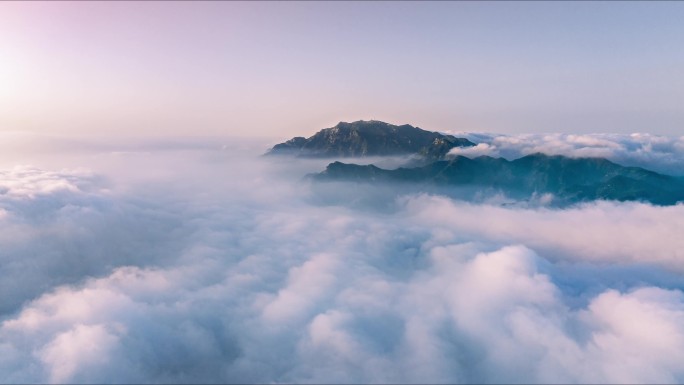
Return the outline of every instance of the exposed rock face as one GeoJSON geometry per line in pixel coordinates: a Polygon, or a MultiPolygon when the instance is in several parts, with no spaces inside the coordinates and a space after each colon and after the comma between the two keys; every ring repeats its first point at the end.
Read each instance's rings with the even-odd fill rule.
{"type": "Polygon", "coordinates": [[[266,153],[270,155],[278,155],[282,154],[306,157],[354,157],[404,155],[416,154],[431,160],[443,159],[450,149],[457,147],[475,146],[475,144],[464,138],[459,138],[449,135],[428,131],[409,125],[398,126],[378,121],[359,121],[351,123],[341,122],[334,127],[324,129],[309,138],[297,137],[276,145],[266,153]]]}

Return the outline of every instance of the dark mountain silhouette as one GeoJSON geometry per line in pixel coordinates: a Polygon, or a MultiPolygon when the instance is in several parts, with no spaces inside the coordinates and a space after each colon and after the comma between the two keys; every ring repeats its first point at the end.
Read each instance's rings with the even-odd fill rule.
{"type": "Polygon", "coordinates": [[[541,154],[533,154],[511,161],[501,158],[482,156],[472,159],[462,156],[457,156],[451,160],[437,161],[421,167],[387,170],[371,165],[359,165],[336,162],[329,164],[324,172],[309,176],[317,181],[341,180],[371,183],[397,183],[412,184],[423,189],[428,186],[460,186],[503,191],[507,196],[522,198],[537,194],[549,193],[565,203],[572,203],[600,199],[626,201],[644,201],[662,205],[670,205],[684,200],[684,183],[682,179],[657,173],[637,167],[624,167],[602,158],[570,158],[562,156],[549,156],[541,154]]]}
{"type": "Polygon", "coordinates": [[[450,149],[457,147],[475,146],[475,144],[464,138],[459,138],[449,135],[428,131],[409,125],[402,125],[398,126],[379,121],[358,121],[350,123],[342,122],[331,128],[324,129],[309,138],[297,137],[276,145],[268,151],[266,155],[292,155],[304,157],[354,157],[404,155],[417,154],[426,159],[433,160],[443,159],[450,149]]]}

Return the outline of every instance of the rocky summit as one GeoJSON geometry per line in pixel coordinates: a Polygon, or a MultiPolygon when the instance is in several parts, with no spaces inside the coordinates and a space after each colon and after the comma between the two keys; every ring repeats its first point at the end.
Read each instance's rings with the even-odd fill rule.
{"type": "Polygon", "coordinates": [[[405,155],[414,155],[401,168],[385,169],[372,165],[357,165],[337,161],[330,163],[324,171],[308,176],[315,181],[346,181],[401,186],[401,191],[412,190],[424,192],[435,191],[448,194],[452,191],[495,192],[519,201],[542,195],[551,196],[557,204],[562,205],[594,200],[643,201],[661,205],[670,205],[684,202],[684,179],[636,167],[626,167],[602,158],[575,158],[537,153],[512,160],[485,156],[471,157],[447,155],[454,147],[468,147],[476,145],[467,139],[421,129],[407,124],[398,126],[379,121],[340,122],[334,127],[321,130],[309,138],[295,137],[270,149],[266,155],[284,155],[319,158],[342,158],[405,155]]]}
{"type": "Polygon", "coordinates": [[[309,138],[297,137],[276,145],[268,151],[266,155],[292,155],[300,157],[314,157],[323,158],[346,157],[389,156],[398,155],[418,155],[425,159],[434,160],[443,159],[452,148],[474,146],[474,143],[465,138],[459,138],[451,135],[428,131],[407,124],[403,125],[396,125],[374,120],[369,121],[341,122],[333,127],[321,130],[309,138]]]}

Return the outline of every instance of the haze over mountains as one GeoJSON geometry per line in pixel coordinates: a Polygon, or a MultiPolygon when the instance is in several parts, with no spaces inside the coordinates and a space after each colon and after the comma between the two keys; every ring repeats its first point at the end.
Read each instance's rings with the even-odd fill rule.
{"type": "Polygon", "coordinates": [[[684,384],[684,54],[684,2],[386,1],[309,2],[185,1],[0,1],[0,107],[0,384],[684,384]]]}
{"type": "Polygon", "coordinates": [[[331,163],[323,172],[311,176],[316,181],[340,180],[373,183],[383,183],[398,182],[406,184],[413,184],[422,189],[439,186],[465,186],[504,192],[507,197],[525,199],[537,195],[552,194],[558,203],[566,204],[598,199],[626,201],[645,201],[661,205],[669,205],[684,200],[684,185],[681,179],[657,173],[636,167],[624,167],[601,158],[582,158],[576,159],[560,156],[550,156],[542,154],[533,154],[511,161],[501,158],[482,156],[471,159],[460,155],[449,161],[438,161],[422,167],[387,170],[371,165],[346,164],[339,162],[331,163]]]}
{"type": "Polygon", "coordinates": [[[524,200],[534,196],[546,195],[560,205],[595,200],[644,201],[660,205],[671,205],[684,200],[684,182],[682,178],[662,174],[639,167],[625,167],[600,157],[573,158],[559,155],[551,156],[539,153],[529,155],[510,161],[500,157],[449,155],[450,149],[475,147],[475,143],[466,139],[424,130],[410,125],[399,126],[377,121],[358,121],[351,123],[340,123],[334,127],[321,130],[310,138],[297,137],[273,147],[267,154],[274,155],[294,155],[300,157],[337,158],[394,155],[414,155],[421,159],[422,163],[414,159],[402,167],[395,169],[385,169],[372,165],[347,164],[337,161],[329,164],[324,171],[308,176],[315,181],[349,181],[378,184],[401,183],[403,187],[414,185],[415,190],[424,190],[436,187],[465,187],[502,193],[507,197],[524,200]]]}
{"type": "MultiPolygon", "coordinates": [[[[615,173],[660,186],[666,183],[644,169],[627,169],[610,157],[610,162],[573,156],[559,157],[528,155],[482,158],[475,147],[455,147],[456,151],[471,151],[467,158],[449,156],[420,167],[398,167],[418,156],[308,158],[295,156],[263,157],[264,143],[237,143],[220,149],[212,139],[204,145],[154,144],[144,148],[135,140],[126,147],[60,147],[56,152],[18,147],[26,158],[35,152],[36,166],[0,168],[1,247],[0,295],[0,377],[11,383],[268,383],[273,382],[312,383],[682,383],[684,378],[684,237],[684,206],[601,200],[563,207],[529,202],[509,191],[521,177],[539,191],[575,181],[597,183],[615,173]],[[380,165],[392,180],[302,182],[305,174],[345,166],[334,161],[380,165]],[[469,177],[495,183],[514,199],[461,199],[444,191],[496,189],[465,184],[469,177]],[[421,180],[396,181],[393,174],[410,173],[421,180]],[[428,172],[441,165],[441,173],[428,172]]],[[[681,141],[634,137],[623,146],[632,153],[675,160],[671,165],[683,165],[681,141]]],[[[490,152],[507,150],[501,143],[469,134],[470,141],[491,144],[490,152]]],[[[4,157],[17,144],[5,139],[4,157]]]]}

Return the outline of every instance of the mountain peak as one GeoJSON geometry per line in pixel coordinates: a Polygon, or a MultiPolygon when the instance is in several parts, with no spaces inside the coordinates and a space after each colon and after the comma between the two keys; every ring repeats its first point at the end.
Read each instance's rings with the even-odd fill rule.
{"type": "Polygon", "coordinates": [[[304,157],[356,157],[418,154],[428,159],[442,159],[451,148],[458,147],[474,146],[475,144],[464,138],[459,138],[449,135],[424,130],[408,124],[396,125],[376,120],[361,120],[352,122],[340,122],[333,127],[322,129],[309,138],[297,137],[276,145],[268,151],[267,155],[278,155],[283,154],[304,157]]]}

